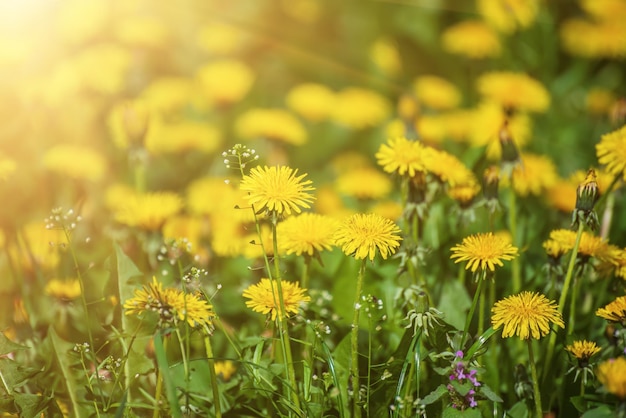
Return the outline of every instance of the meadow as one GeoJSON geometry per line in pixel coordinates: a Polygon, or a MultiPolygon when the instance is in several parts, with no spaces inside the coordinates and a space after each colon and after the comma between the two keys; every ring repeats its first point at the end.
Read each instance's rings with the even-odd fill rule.
{"type": "Polygon", "coordinates": [[[41,417],[575,417],[626,417],[626,220],[623,190],[626,162],[626,0],[545,1],[541,0],[242,0],[238,1],[6,0],[0,10],[0,416],[41,417]]]}

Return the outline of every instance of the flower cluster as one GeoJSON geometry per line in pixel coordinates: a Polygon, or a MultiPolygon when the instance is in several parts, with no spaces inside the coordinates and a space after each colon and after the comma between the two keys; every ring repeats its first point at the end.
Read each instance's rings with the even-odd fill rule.
{"type": "Polygon", "coordinates": [[[449,376],[450,383],[446,386],[451,398],[453,408],[461,410],[478,407],[478,403],[476,399],[476,389],[482,385],[477,378],[477,369],[469,367],[463,360],[464,353],[460,350],[456,352],[455,362],[456,362],[449,376]]]}

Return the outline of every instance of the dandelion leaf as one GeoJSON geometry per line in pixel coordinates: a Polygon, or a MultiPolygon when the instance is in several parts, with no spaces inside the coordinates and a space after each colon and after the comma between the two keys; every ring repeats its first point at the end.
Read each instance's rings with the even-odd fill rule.
{"type": "Polygon", "coordinates": [[[4,334],[5,333],[0,332],[0,356],[3,356],[8,354],[14,351],[27,348],[27,347],[15,343],[7,338],[4,334]]]}

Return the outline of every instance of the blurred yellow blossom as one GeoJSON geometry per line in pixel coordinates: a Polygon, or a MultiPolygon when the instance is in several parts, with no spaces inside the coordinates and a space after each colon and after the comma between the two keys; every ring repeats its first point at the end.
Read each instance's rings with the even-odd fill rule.
{"type": "Polygon", "coordinates": [[[201,90],[204,96],[211,103],[218,105],[228,105],[240,101],[249,91],[254,81],[255,77],[251,69],[243,61],[232,59],[222,59],[213,61],[202,66],[197,73],[197,79],[201,90]]]}
{"type": "Polygon", "coordinates": [[[10,250],[14,257],[20,261],[24,269],[28,271],[32,271],[38,268],[45,270],[51,270],[58,266],[60,259],[60,252],[68,243],[67,238],[62,229],[47,229],[43,222],[30,222],[22,227],[18,234],[18,241],[19,247],[11,246],[10,250]]]}
{"type": "Polygon", "coordinates": [[[98,181],[104,176],[106,168],[106,160],[101,154],[87,147],[77,145],[65,144],[61,144],[53,147],[46,152],[43,158],[43,164],[49,170],[55,172],[73,179],[79,179],[93,181],[98,181]]]}
{"type": "Polygon", "coordinates": [[[198,218],[186,215],[176,215],[168,218],[162,226],[162,235],[164,239],[178,240],[185,239],[190,246],[190,253],[197,254],[200,250],[200,242],[202,230],[202,221],[198,218]]]}
{"type": "Polygon", "coordinates": [[[415,95],[420,103],[430,108],[438,110],[448,110],[457,107],[461,100],[461,95],[457,87],[446,79],[437,76],[429,75],[425,75],[417,78],[414,83],[415,95]]]}
{"type": "Polygon", "coordinates": [[[479,12],[487,22],[499,31],[508,34],[520,29],[528,28],[536,19],[539,9],[540,0],[478,0],[477,5],[479,12]]]}
{"type": "Polygon", "coordinates": [[[585,107],[591,114],[596,115],[607,115],[611,107],[616,100],[616,98],[612,91],[607,89],[599,88],[591,88],[587,93],[585,100],[585,107]]]}
{"type": "Polygon", "coordinates": [[[523,73],[507,72],[490,72],[480,76],[477,81],[477,87],[480,94],[486,98],[499,104],[505,108],[520,111],[545,112],[550,104],[550,97],[546,88],[538,81],[523,73]]]}
{"type": "Polygon", "coordinates": [[[583,10],[591,16],[599,20],[614,20],[623,22],[623,19],[626,18],[626,1],[622,0],[580,0],[579,2],[583,10]]]}
{"type": "Polygon", "coordinates": [[[565,50],[574,55],[591,58],[616,58],[626,55],[626,27],[622,21],[613,21],[595,22],[580,18],[573,18],[565,21],[561,24],[560,33],[562,43],[565,50]]]}
{"type": "Polygon", "coordinates": [[[304,145],[308,140],[307,133],[302,124],[294,115],[283,109],[275,109],[255,108],[247,111],[239,116],[235,123],[235,130],[238,136],[244,139],[251,140],[261,138],[267,139],[294,145],[304,145]]]}
{"type": "Polygon", "coordinates": [[[286,97],[286,103],[289,108],[306,119],[314,122],[318,122],[327,119],[331,113],[334,105],[335,97],[335,93],[325,85],[313,83],[304,83],[296,86],[289,90],[286,97]]]}
{"type": "Polygon", "coordinates": [[[626,399],[626,359],[623,357],[619,357],[614,359],[612,358],[605,361],[598,365],[597,372],[598,379],[603,385],[606,390],[621,399],[626,399]]]}
{"type": "Polygon", "coordinates": [[[195,150],[207,153],[215,152],[220,146],[222,141],[220,131],[212,125],[205,122],[182,120],[177,122],[165,123],[158,117],[151,118],[151,123],[145,139],[145,148],[153,155],[158,155],[172,153],[178,153],[195,150]]]}
{"type": "Polygon", "coordinates": [[[81,288],[80,283],[78,279],[50,279],[47,283],[44,289],[45,294],[49,295],[61,301],[67,302],[73,300],[77,298],[81,295],[81,288]]]}
{"type": "Polygon", "coordinates": [[[150,83],[141,93],[140,98],[144,100],[151,109],[167,114],[181,110],[191,102],[192,92],[192,81],[185,77],[165,76],[152,79],[150,83]]]}
{"type": "Polygon", "coordinates": [[[79,78],[83,86],[89,90],[104,94],[116,94],[124,90],[126,84],[127,72],[131,65],[131,55],[128,50],[116,44],[110,43],[100,43],[89,47],[81,52],[74,58],[73,63],[79,78]]]}
{"type": "Polygon", "coordinates": [[[453,187],[460,185],[466,185],[478,182],[473,173],[463,162],[453,155],[445,151],[435,149],[435,148],[427,147],[424,152],[424,164],[426,171],[435,175],[439,180],[448,184],[453,187]]]}
{"type": "Polygon", "coordinates": [[[223,361],[216,361],[214,366],[216,375],[221,377],[225,381],[229,381],[232,376],[236,371],[237,369],[233,362],[234,361],[227,360],[223,361]]]}
{"type": "Polygon", "coordinates": [[[60,3],[58,18],[58,22],[59,32],[63,39],[73,44],[84,43],[91,40],[104,31],[110,17],[112,6],[110,2],[105,0],[81,1],[83,0],[68,0],[60,3]]]}
{"type": "Polygon", "coordinates": [[[353,129],[361,129],[376,126],[385,120],[390,114],[391,106],[387,98],[372,90],[356,87],[347,87],[337,93],[337,98],[333,112],[333,119],[338,123],[353,129]]]}
{"type": "Polygon", "coordinates": [[[339,175],[336,181],[337,191],[341,194],[359,199],[380,199],[386,197],[391,192],[392,186],[392,182],[388,176],[374,168],[368,167],[364,167],[348,171],[339,175]]]}
{"type": "Polygon", "coordinates": [[[480,59],[500,56],[501,50],[501,46],[499,36],[490,26],[479,20],[467,20],[453,25],[449,27],[443,32],[441,40],[444,49],[448,52],[469,57],[473,59],[480,59]]]}
{"type": "Polygon", "coordinates": [[[114,215],[116,221],[127,226],[136,227],[151,231],[158,231],[166,220],[170,217],[178,213],[183,207],[183,201],[176,193],[170,192],[151,192],[141,194],[131,195],[116,208],[114,215]]]}
{"type": "Polygon", "coordinates": [[[384,38],[378,38],[370,47],[369,54],[370,58],[379,69],[385,74],[392,76],[394,76],[400,73],[402,69],[402,64],[399,52],[392,40],[384,38]]]}
{"type": "MultiPolygon", "coordinates": [[[[526,196],[530,195],[539,196],[551,188],[557,181],[558,177],[555,164],[548,156],[524,153],[521,156],[522,163],[514,168],[512,176],[512,187],[519,196],[526,196]]],[[[506,184],[507,179],[503,178],[503,184],[506,184]]]]}
{"type": "Polygon", "coordinates": [[[118,148],[122,149],[126,149],[134,145],[143,145],[143,141],[148,129],[150,118],[150,110],[148,104],[145,100],[138,99],[134,100],[126,100],[115,104],[108,114],[108,124],[113,141],[118,148]]]}
{"type": "Polygon", "coordinates": [[[626,124],[623,127],[602,136],[600,141],[596,146],[596,151],[598,160],[601,164],[606,165],[606,170],[610,173],[615,176],[623,175],[626,180],[626,124]]]}

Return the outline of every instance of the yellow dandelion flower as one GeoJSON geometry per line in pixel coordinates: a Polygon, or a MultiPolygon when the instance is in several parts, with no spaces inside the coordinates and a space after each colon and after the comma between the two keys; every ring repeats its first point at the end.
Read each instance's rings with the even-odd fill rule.
{"type": "Polygon", "coordinates": [[[613,394],[622,399],[626,399],[626,358],[622,357],[617,357],[619,358],[606,360],[597,367],[597,374],[598,380],[602,383],[608,392],[613,394]]]}
{"type": "Polygon", "coordinates": [[[487,157],[492,160],[501,160],[502,148],[499,139],[499,134],[505,123],[514,143],[518,150],[522,149],[531,139],[532,128],[532,124],[528,115],[521,112],[517,112],[512,116],[505,115],[501,104],[485,101],[472,111],[471,122],[469,130],[469,142],[474,146],[478,147],[487,146],[487,157]]]}
{"type": "Polygon", "coordinates": [[[462,243],[451,248],[452,254],[451,259],[456,259],[455,263],[467,261],[465,268],[470,269],[474,274],[479,268],[483,271],[489,270],[493,272],[496,265],[503,266],[502,260],[513,260],[518,254],[518,249],[511,244],[510,240],[500,235],[495,235],[491,232],[472,235],[463,239],[462,243]]]}
{"type": "Polygon", "coordinates": [[[404,209],[402,205],[398,202],[394,200],[382,200],[384,201],[379,201],[369,208],[369,211],[372,213],[379,214],[385,218],[393,220],[397,220],[401,218],[404,209]]]}
{"type": "Polygon", "coordinates": [[[550,97],[546,88],[538,81],[523,73],[505,72],[490,72],[479,77],[477,83],[477,87],[480,94],[492,101],[497,103],[504,108],[511,108],[516,110],[536,112],[545,112],[550,104],[550,97]]]}
{"type": "Polygon", "coordinates": [[[414,83],[414,88],[416,97],[420,103],[430,108],[437,110],[449,110],[457,107],[461,100],[461,95],[457,87],[446,79],[436,76],[427,75],[418,77],[414,83]]]}
{"type": "Polygon", "coordinates": [[[372,200],[384,198],[392,191],[392,182],[388,176],[373,168],[369,167],[362,167],[340,174],[336,180],[336,185],[337,191],[341,194],[361,199],[372,199],[372,200]]]}
{"type": "Polygon", "coordinates": [[[275,320],[280,312],[282,317],[286,317],[290,314],[297,314],[299,308],[302,304],[310,301],[310,296],[305,295],[306,289],[302,289],[297,282],[293,282],[282,280],[281,285],[285,312],[283,313],[280,306],[277,283],[275,280],[271,280],[263,277],[259,283],[250,286],[243,292],[242,296],[251,300],[245,302],[246,306],[256,312],[271,316],[271,320],[275,320]]]}
{"type": "Polygon", "coordinates": [[[216,375],[221,377],[224,381],[229,381],[237,369],[233,361],[226,360],[224,361],[216,361],[214,365],[216,375]]]}
{"type": "Polygon", "coordinates": [[[584,340],[578,340],[571,343],[573,344],[565,346],[565,350],[572,354],[579,362],[579,364],[586,365],[591,357],[601,351],[601,348],[597,346],[595,342],[584,340]]]}
{"type": "Polygon", "coordinates": [[[60,248],[69,244],[62,229],[47,229],[43,222],[31,222],[22,227],[18,234],[18,246],[11,245],[9,248],[14,259],[19,260],[25,270],[32,271],[36,269],[51,270],[58,266],[60,259],[60,248]]]}
{"type": "Polygon", "coordinates": [[[424,165],[428,173],[434,174],[437,178],[453,187],[458,185],[476,183],[476,179],[472,171],[467,168],[458,158],[451,154],[443,151],[428,147],[424,152],[424,165]]]}
{"type": "Polygon", "coordinates": [[[254,81],[255,76],[252,70],[245,64],[239,60],[229,59],[223,59],[211,62],[201,67],[197,73],[197,79],[204,95],[211,103],[215,103],[219,105],[226,105],[238,102],[248,93],[254,81]]]}
{"type": "Polygon", "coordinates": [[[61,301],[67,302],[73,300],[77,298],[81,295],[81,288],[80,283],[78,279],[69,279],[65,280],[57,279],[51,279],[46,285],[44,289],[45,294],[49,295],[61,301]]]}
{"type": "Polygon", "coordinates": [[[600,142],[596,146],[596,150],[598,161],[602,164],[606,165],[606,170],[614,176],[623,175],[626,180],[626,125],[617,130],[602,136],[600,142]]]}
{"type": "Polygon", "coordinates": [[[302,124],[294,115],[283,109],[269,109],[256,108],[247,111],[239,116],[235,123],[235,130],[238,136],[244,139],[249,140],[263,138],[294,145],[304,145],[308,140],[307,134],[302,124]]]}
{"type": "Polygon", "coordinates": [[[362,152],[354,151],[345,151],[337,154],[330,162],[332,169],[338,174],[344,174],[356,170],[370,167],[371,165],[369,157],[362,152]]]}
{"type": "Polygon", "coordinates": [[[107,95],[117,94],[123,90],[126,80],[126,72],[131,67],[132,57],[130,51],[116,44],[108,43],[102,43],[88,47],[77,55],[72,62],[81,83],[84,87],[90,90],[107,95]]]}
{"type": "Polygon", "coordinates": [[[392,221],[377,214],[363,214],[357,213],[345,219],[337,229],[334,237],[336,245],[341,247],[342,250],[346,255],[353,256],[357,259],[362,259],[369,258],[372,262],[378,251],[384,260],[391,254],[395,253],[400,244],[401,239],[399,227],[392,221]]]}
{"type": "Polygon", "coordinates": [[[579,18],[574,18],[566,20],[561,24],[560,33],[561,41],[565,50],[574,55],[589,58],[619,58],[626,55],[626,27],[622,24],[625,17],[620,20],[614,20],[597,22],[579,18]]]}
{"type": "Polygon", "coordinates": [[[179,111],[189,104],[194,90],[192,81],[188,78],[170,76],[172,77],[161,77],[154,80],[142,91],[140,98],[149,108],[157,112],[168,114],[179,111]]]}
{"type": "Polygon", "coordinates": [[[140,99],[134,100],[127,100],[116,104],[109,113],[108,118],[108,124],[114,144],[121,149],[127,149],[133,144],[140,145],[143,141],[148,129],[150,116],[150,110],[147,101],[140,99]]]}
{"type": "Polygon", "coordinates": [[[120,202],[120,206],[115,209],[114,216],[117,222],[128,226],[140,228],[151,231],[157,231],[169,217],[175,215],[182,209],[183,203],[182,199],[176,194],[171,192],[152,192],[150,193],[130,195],[124,202],[120,202]]]}
{"type": "Polygon", "coordinates": [[[547,299],[543,294],[525,291],[519,294],[510,296],[495,303],[491,311],[492,315],[491,321],[494,329],[497,329],[503,326],[502,337],[506,338],[516,335],[523,340],[530,338],[539,339],[550,332],[551,323],[564,328],[564,323],[561,315],[555,302],[547,299]]]}
{"type": "Polygon", "coordinates": [[[402,64],[399,51],[398,51],[397,47],[390,39],[380,38],[375,41],[371,46],[369,50],[369,55],[372,62],[385,74],[392,76],[399,74],[402,69],[402,64]]]}
{"type": "Polygon", "coordinates": [[[601,317],[611,322],[626,324],[626,296],[622,296],[617,298],[612,302],[602,308],[600,308],[596,311],[596,315],[601,317]]]}
{"type": "Polygon", "coordinates": [[[315,199],[309,192],[314,191],[311,180],[303,180],[306,175],[297,176],[298,171],[285,166],[255,167],[251,169],[249,174],[244,177],[240,186],[241,190],[248,192],[247,200],[255,209],[258,212],[266,210],[275,212],[280,215],[284,213],[289,215],[293,212],[300,213],[302,208],[310,208],[309,203],[315,199]]]}
{"type": "Polygon", "coordinates": [[[475,20],[470,20],[461,22],[449,27],[443,32],[441,40],[444,50],[451,53],[466,56],[472,59],[480,59],[500,56],[501,50],[501,44],[498,34],[488,25],[481,21],[475,20]]]}
{"type": "Polygon", "coordinates": [[[193,254],[198,254],[200,247],[200,243],[202,231],[202,221],[198,218],[185,215],[176,215],[168,218],[162,226],[162,235],[165,240],[174,240],[178,242],[182,240],[189,246],[189,252],[193,254]]]}
{"type": "MultiPolygon", "coordinates": [[[[579,256],[586,257],[602,257],[609,249],[608,243],[600,237],[595,236],[586,231],[584,231],[581,237],[578,252],[579,256]]],[[[555,243],[545,244],[548,245],[558,245],[566,252],[567,252],[573,249],[576,239],[577,232],[566,229],[558,229],[550,232],[549,241],[555,241],[555,243]]]]}
{"type": "Polygon", "coordinates": [[[425,172],[424,147],[420,142],[415,141],[411,141],[403,137],[389,138],[387,143],[381,145],[375,156],[379,165],[382,166],[384,171],[390,173],[396,172],[402,176],[406,174],[410,177],[414,177],[417,172],[425,172]]]}
{"type": "Polygon", "coordinates": [[[465,208],[469,207],[481,190],[480,186],[476,183],[469,183],[467,184],[461,184],[451,187],[447,189],[447,194],[453,199],[458,202],[461,207],[465,208]]]}
{"type": "Polygon", "coordinates": [[[415,129],[419,136],[421,141],[427,144],[439,144],[447,137],[448,131],[447,121],[444,115],[440,114],[425,114],[427,115],[422,115],[415,121],[415,129]]]}
{"type": "Polygon", "coordinates": [[[73,179],[79,179],[93,181],[98,181],[104,176],[106,169],[106,162],[102,155],[89,148],[76,145],[62,144],[53,147],[46,152],[43,158],[43,163],[46,168],[50,170],[73,179]]]}
{"type": "Polygon", "coordinates": [[[594,115],[606,115],[610,110],[612,106],[616,101],[616,98],[613,92],[609,90],[601,88],[591,88],[587,93],[585,99],[585,106],[588,112],[594,115]]]}
{"type": "Polygon", "coordinates": [[[337,92],[335,105],[332,116],[335,121],[352,129],[362,129],[376,126],[383,122],[389,115],[391,111],[391,106],[387,98],[375,91],[356,87],[349,87],[337,92]]]}
{"type": "Polygon", "coordinates": [[[123,306],[125,310],[125,315],[142,315],[147,312],[156,312],[159,316],[159,321],[160,325],[178,324],[181,321],[185,321],[192,327],[205,325],[210,327],[215,316],[212,306],[207,301],[200,298],[194,294],[189,294],[177,289],[171,288],[164,288],[162,284],[153,276],[152,283],[144,286],[140,289],[135,290],[134,297],[125,301],[123,306]]]}
{"type": "Polygon", "coordinates": [[[17,163],[12,159],[4,157],[0,155],[0,180],[5,181],[15,172],[17,167],[17,163]]]}
{"type": "Polygon", "coordinates": [[[335,219],[323,215],[310,213],[303,213],[299,215],[289,217],[278,224],[277,231],[279,251],[290,254],[314,256],[315,254],[324,250],[331,250],[334,244],[333,236],[338,223],[335,219]]]}
{"type": "Polygon", "coordinates": [[[523,29],[528,27],[535,21],[539,8],[539,0],[478,0],[477,6],[479,12],[487,22],[499,31],[508,34],[512,33],[519,29],[523,29]]]}
{"type": "MultiPolygon", "coordinates": [[[[512,175],[512,186],[517,195],[524,197],[530,195],[539,196],[554,185],[558,178],[556,167],[549,157],[527,153],[522,153],[521,158],[522,164],[517,165],[513,170],[512,175]]],[[[507,179],[503,179],[503,185],[506,185],[507,179]]]]}
{"type": "Polygon", "coordinates": [[[159,117],[155,117],[151,119],[150,127],[145,138],[145,147],[148,152],[153,155],[158,155],[180,153],[192,151],[198,151],[206,153],[211,153],[215,151],[220,147],[222,140],[221,133],[218,128],[208,123],[186,120],[166,123],[159,117]]]}
{"type": "Polygon", "coordinates": [[[319,122],[328,118],[334,106],[335,94],[331,89],[324,85],[312,83],[306,83],[295,86],[287,94],[286,99],[286,103],[289,108],[306,119],[315,122],[319,122]]]}

